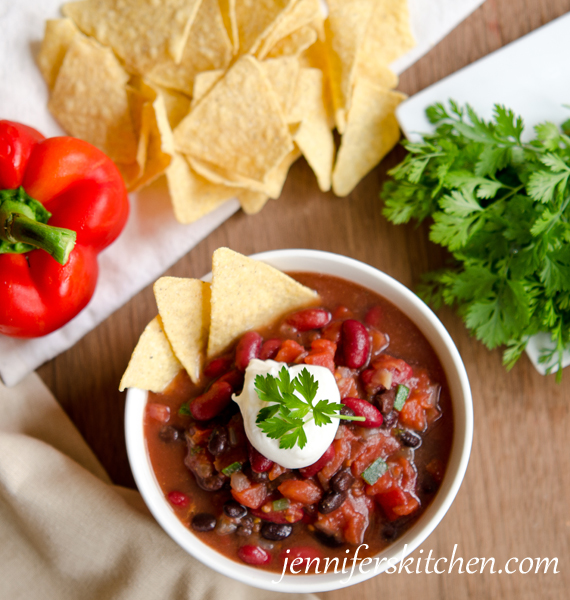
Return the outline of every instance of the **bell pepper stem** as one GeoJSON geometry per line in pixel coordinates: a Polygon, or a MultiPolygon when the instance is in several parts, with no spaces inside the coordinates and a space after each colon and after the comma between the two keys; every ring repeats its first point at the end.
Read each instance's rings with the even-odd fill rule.
{"type": "Polygon", "coordinates": [[[3,211],[0,207],[0,238],[11,243],[22,242],[44,250],[50,254],[56,261],[63,265],[67,262],[69,256],[75,245],[76,237],[76,232],[68,229],[60,228],[41,223],[19,213],[3,211]]]}

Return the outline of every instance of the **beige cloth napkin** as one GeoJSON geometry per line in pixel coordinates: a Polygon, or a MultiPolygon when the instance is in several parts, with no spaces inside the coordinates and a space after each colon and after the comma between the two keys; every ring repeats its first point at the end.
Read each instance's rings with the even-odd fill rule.
{"type": "Polygon", "coordinates": [[[187,554],[168,537],[150,515],[137,492],[113,486],[104,470],[68,418],[36,374],[32,372],[21,384],[9,389],[0,384],[0,598],[10,599],[75,600],[105,599],[143,600],[152,599],[231,600],[273,598],[316,600],[313,595],[281,594],[255,589],[222,576],[206,567],[187,554]]]}

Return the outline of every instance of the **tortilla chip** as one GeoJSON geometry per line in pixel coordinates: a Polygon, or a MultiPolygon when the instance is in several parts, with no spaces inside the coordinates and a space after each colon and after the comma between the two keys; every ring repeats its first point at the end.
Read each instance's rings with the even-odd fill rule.
{"type": "Polygon", "coordinates": [[[202,0],[164,0],[160,2],[153,0],[85,0],[64,5],[62,10],[65,16],[70,17],[83,32],[94,37],[103,44],[112,48],[125,63],[128,69],[141,74],[148,72],[156,65],[171,59],[177,63],[181,60],[191,26],[202,0]]]}
{"type": "Polygon", "coordinates": [[[239,42],[239,53],[244,54],[248,52],[255,53],[257,49],[267,32],[266,30],[272,27],[275,20],[282,11],[286,9],[289,5],[295,2],[295,0],[236,0],[235,10],[237,27],[239,42]]]}
{"type": "Polygon", "coordinates": [[[169,89],[157,86],[157,92],[162,96],[165,106],[167,117],[171,130],[174,130],[181,121],[188,113],[190,109],[190,98],[185,95],[169,89]]]}
{"type": "Polygon", "coordinates": [[[225,27],[219,5],[217,0],[203,0],[190,31],[180,63],[176,64],[171,60],[160,63],[151,69],[147,75],[149,79],[163,86],[177,90],[191,96],[193,92],[193,85],[196,75],[201,72],[217,69],[225,69],[229,64],[233,54],[232,44],[225,27]]]}
{"type": "Polygon", "coordinates": [[[205,356],[209,329],[210,313],[210,284],[196,279],[187,279],[171,277],[162,277],[154,283],[153,289],[164,331],[177,358],[182,364],[193,382],[198,384],[205,356]]]}
{"type": "Polygon", "coordinates": [[[316,42],[318,37],[316,30],[310,26],[305,26],[290,34],[290,35],[278,41],[270,50],[267,55],[267,58],[274,58],[290,56],[297,57],[316,42]]]}
{"type": "Polygon", "coordinates": [[[355,79],[355,68],[358,52],[367,30],[374,8],[375,0],[355,0],[351,2],[342,2],[338,1],[329,3],[330,9],[329,17],[325,23],[329,70],[329,74],[337,128],[340,133],[344,133],[347,112],[350,108],[353,86],[355,79]]]}
{"type": "Polygon", "coordinates": [[[176,219],[181,223],[187,224],[195,221],[214,210],[228,200],[236,196],[241,190],[223,185],[213,183],[196,173],[181,154],[175,154],[166,172],[168,186],[176,219]]]}
{"type": "Polygon", "coordinates": [[[38,65],[43,76],[50,89],[54,87],[56,79],[64,59],[66,53],[74,37],[81,34],[71,20],[67,19],[54,19],[46,21],[45,32],[44,36],[38,56],[38,65]]]}
{"type": "Polygon", "coordinates": [[[299,63],[294,57],[285,57],[281,58],[269,59],[260,63],[280,103],[284,117],[288,113],[292,104],[297,86],[297,81],[299,73],[299,63]]]}
{"type": "Polygon", "coordinates": [[[127,388],[137,388],[159,393],[163,391],[180,371],[182,366],[176,357],[164,332],[161,319],[157,315],[147,326],[141,336],[134,350],[126,370],[120,382],[119,390],[122,391],[127,388]]]}
{"type": "Polygon", "coordinates": [[[270,29],[269,33],[265,36],[256,54],[259,59],[264,59],[275,45],[281,40],[288,37],[295,32],[308,25],[317,26],[321,28],[324,20],[324,16],[321,9],[320,0],[300,0],[290,6],[289,10],[283,11],[278,19],[274,23],[270,29]]]}
{"type": "Polygon", "coordinates": [[[378,0],[375,4],[368,29],[364,38],[358,62],[365,64],[369,62],[388,65],[414,47],[416,43],[410,27],[408,0],[378,0]]]}
{"type": "Polygon", "coordinates": [[[202,99],[225,74],[223,70],[219,69],[218,70],[208,71],[204,71],[196,76],[194,83],[193,95],[190,107],[192,110],[198,102],[198,101],[202,99]]]}
{"type": "Polygon", "coordinates": [[[238,193],[237,197],[244,212],[249,215],[256,214],[261,211],[269,199],[269,196],[261,192],[257,192],[249,190],[243,190],[238,193]]]}
{"type": "Polygon", "coordinates": [[[234,55],[238,55],[239,45],[239,35],[237,26],[236,5],[236,0],[220,0],[219,3],[223,21],[226,28],[226,30],[231,41],[234,55]]]}
{"type": "Polygon", "coordinates": [[[117,162],[132,163],[136,160],[137,143],[132,121],[125,87],[128,77],[111,50],[83,36],[75,36],[66,54],[59,72],[48,107],[52,113],[68,133],[92,143],[117,162]]]}
{"type": "Polygon", "coordinates": [[[400,137],[400,131],[394,112],[399,103],[407,97],[403,94],[380,88],[364,79],[358,81],[355,88],[345,134],[343,135],[332,176],[332,185],[334,193],[338,196],[347,196],[362,178],[396,145],[400,137]]]}
{"type": "Polygon", "coordinates": [[[262,182],[246,178],[224,169],[196,159],[188,156],[188,161],[191,167],[199,174],[210,182],[234,188],[249,190],[253,192],[261,193],[275,199],[279,197],[286,179],[288,171],[292,163],[301,155],[298,149],[295,146],[292,151],[286,156],[278,166],[268,173],[264,181],[262,182]]]}
{"type": "Polygon", "coordinates": [[[324,103],[323,74],[319,69],[301,69],[299,76],[295,99],[288,120],[293,123],[300,122],[299,126],[292,137],[317,177],[317,181],[321,191],[329,191],[331,186],[331,175],[335,149],[333,137],[324,103]]]}
{"type": "Polygon", "coordinates": [[[175,141],[178,150],[201,160],[209,162],[249,178],[262,181],[266,174],[279,164],[292,149],[293,144],[277,99],[257,60],[249,56],[244,56],[236,62],[226,74],[180,124],[175,131],[175,141]]]}
{"type": "Polygon", "coordinates": [[[211,320],[207,356],[211,358],[222,353],[246,331],[269,325],[288,312],[317,303],[319,299],[317,293],[300,284],[280,271],[261,262],[244,256],[226,248],[220,248],[214,252],[213,257],[211,297],[211,320]]]}

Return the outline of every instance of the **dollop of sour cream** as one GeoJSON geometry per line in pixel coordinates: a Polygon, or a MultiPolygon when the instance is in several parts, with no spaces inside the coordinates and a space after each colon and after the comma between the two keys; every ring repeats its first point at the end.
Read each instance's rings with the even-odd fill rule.
{"type": "MultiPolygon", "coordinates": [[[[334,439],[340,422],[339,418],[332,418],[330,423],[321,426],[317,426],[309,413],[306,418],[304,428],[307,438],[307,443],[302,449],[296,444],[293,448],[287,449],[278,448],[280,440],[269,438],[259,427],[256,423],[257,414],[261,408],[273,404],[261,400],[255,389],[255,379],[257,375],[265,376],[269,374],[276,378],[284,365],[288,370],[292,380],[305,368],[313,375],[318,385],[318,390],[312,404],[316,405],[322,398],[335,403],[340,403],[340,394],[334,376],[328,368],[318,366],[301,364],[289,367],[284,363],[268,360],[252,359],[246,369],[244,385],[242,393],[237,397],[234,393],[233,399],[239,406],[243,419],[245,432],[251,444],[264,456],[282,466],[291,469],[302,468],[313,464],[323,455],[334,439]]],[[[294,393],[304,400],[299,393],[294,393]]]]}

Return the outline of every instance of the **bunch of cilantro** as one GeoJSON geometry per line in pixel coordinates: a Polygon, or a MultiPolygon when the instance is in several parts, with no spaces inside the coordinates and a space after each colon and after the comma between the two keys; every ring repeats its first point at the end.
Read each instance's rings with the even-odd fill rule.
{"type": "Polygon", "coordinates": [[[430,239],[448,249],[454,259],[452,266],[426,275],[419,294],[437,308],[443,303],[456,307],[470,331],[489,348],[506,345],[502,362],[510,369],[521,355],[532,335],[542,331],[550,332],[554,347],[542,352],[540,360],[558,369],[557,378],[561,377],[563,352],[570,342],[570,119],[560,127],[548,122],[535,127],[536,138],[527,143],[520,140],[524,127],[522,119],[500,105],[495,105],[492,122],[483,121],[468,105],[463,108],[451,100],[448,108],[439,103],[427,108],[428,119],[435,127],[435,133],[423,135],[423,142],[403,142],[408,152],[405,160],[389,172],[394,177],[384,185],[381,195],[385,203],[383,213],[391,222],[399,224],[431,217],[430,239]]]}

